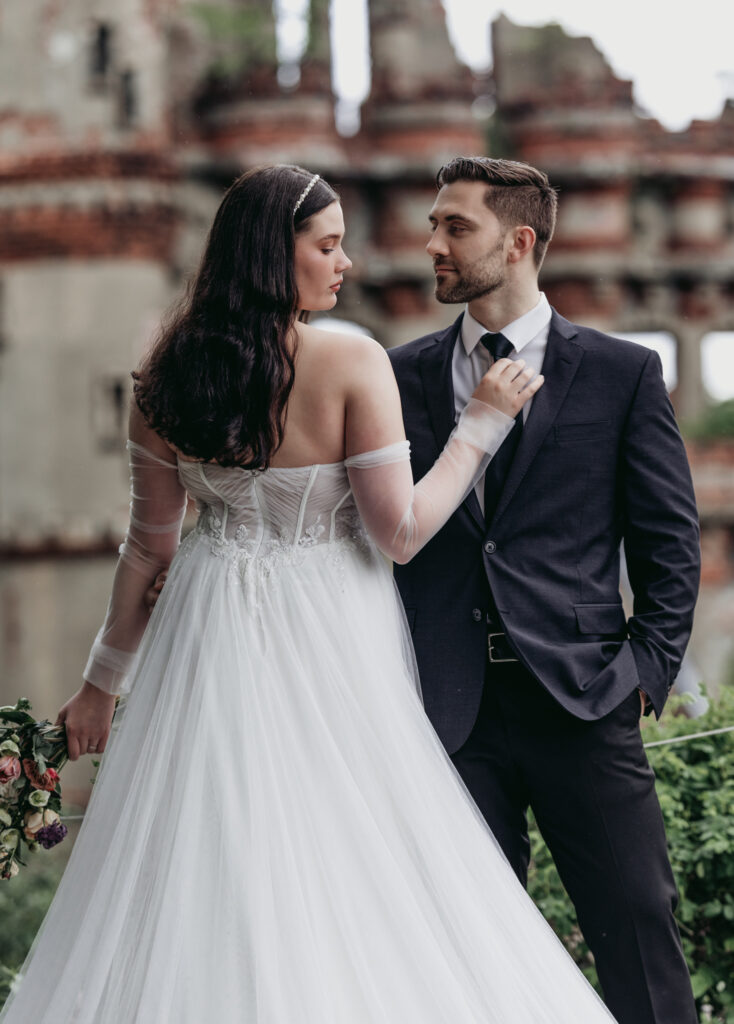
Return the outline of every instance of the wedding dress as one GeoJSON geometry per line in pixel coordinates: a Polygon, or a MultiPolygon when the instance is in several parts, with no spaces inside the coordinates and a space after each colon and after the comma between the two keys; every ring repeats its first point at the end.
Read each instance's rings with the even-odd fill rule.
{"type": "Polygon", "coordinates": [[[51,908],[0,1020],[5,1024],[385,1024],[595,1024],[613,1020],[517,881],[422,711],[410,636],[388,565],[375,543],[394,558],[408,558],[444,523],[483,469],[477,449],[494,452],[513,422],[480,403],[470,403],[440,460],[414,490],[407,441],[332,464],[250,471],[169,458],[130,442],[133,489],[131,519],[106,619],[85,672],[86,679],[111,692],[126,691],[80,833],[51,908]],[[159,569],[170,564],[168,579],[149,621],[140,596],[159,569]],[[187,492],[199,505],[198,525],[177,545],[187,492]]]}

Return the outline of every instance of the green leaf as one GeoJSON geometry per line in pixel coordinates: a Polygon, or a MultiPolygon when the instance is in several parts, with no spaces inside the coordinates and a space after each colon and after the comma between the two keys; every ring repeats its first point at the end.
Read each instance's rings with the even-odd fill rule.
{"type": "Polygon", "coordinates": [[[715,981],[715,977],[712,971],[705,967],[703,967],[691,976],[691,981],[693,989],[694,998],[698,999],[705,994],[715,981]]]}
{"type": "Polygon", "coordinates": [[[0,710],[0,721],[4,724],[9,723],[13,723],[17,725],[30,724],[34,722],[33,716],[23,711],[19,711],[12,708],[5,707],[0,710]]]}

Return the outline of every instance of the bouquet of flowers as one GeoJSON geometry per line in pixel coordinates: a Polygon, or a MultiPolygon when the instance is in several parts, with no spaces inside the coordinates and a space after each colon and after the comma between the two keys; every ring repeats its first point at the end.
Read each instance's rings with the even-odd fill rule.
{"type": "Polygon", "coordinates": [[[64,726],[54,726],[48,721],[36,721],[30,713],[31,703],[23,697],[14,706],[0,707],[0,878],[9,879],[18,874],[20,864],[24,864],[23,856],[24,846],[33,851],[40,846],[48,850],[63,840],[68,829],[60,820],[61,798],[59,771],[68,760],[64,726]]]}

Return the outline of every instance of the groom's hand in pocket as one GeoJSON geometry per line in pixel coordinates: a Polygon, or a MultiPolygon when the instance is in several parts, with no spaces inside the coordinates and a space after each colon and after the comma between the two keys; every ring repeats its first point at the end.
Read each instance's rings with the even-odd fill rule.
{"type": "Polygon", "coordinates": [[[144,601],[146,607],[149,613],[153,611],[167,578],[167,571],[159,573],[154,582],[145,592],[144,601]]]}

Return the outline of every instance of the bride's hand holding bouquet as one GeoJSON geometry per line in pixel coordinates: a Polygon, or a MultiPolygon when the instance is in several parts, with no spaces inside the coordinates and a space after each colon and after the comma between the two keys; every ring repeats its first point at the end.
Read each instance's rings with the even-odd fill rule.
{"type": "Polygon", "coordinates": [[[109,737],[111,724],[116,702],[116,697],[85,681],[77,692],[61,707],[55,725],[65,727],[68,760],[74,761],[86,753],[97,754],[103,753],[109,737]]]}
{"type": "MultiPolygon", "coordinates": [[[[61,804],[60,770],[69,758],[66,732],[61,714],[56,726],[47,721],[36,721],[31,713],[31,703],[22,697],[12,706],[0,707],[0,878],[9,879],[18,874],[19,866],[24,864],[24,852],[52,848],[64,839],[68,831],[60,818],[61,804]]],[[[79,750],[77,737],[75,751],[79,750]]]]}

